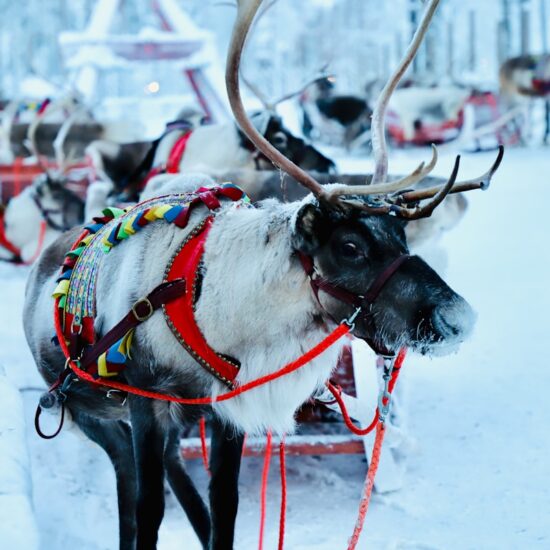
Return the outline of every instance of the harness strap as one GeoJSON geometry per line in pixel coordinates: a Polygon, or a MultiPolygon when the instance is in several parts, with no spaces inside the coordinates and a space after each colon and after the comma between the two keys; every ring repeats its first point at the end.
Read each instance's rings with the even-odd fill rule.
{"type": "MultiPolygon", "coordinates": [[[[357,308],[353,318],[362,311],[363,318],[373,330],[374,329],[372,316],[369,316],[370,310],[385,285],[403,264],[412,257],[407,254],[403,254],[395,259],[383,269],[370,286],[365,295],[358,295],[319,276],[316,276],[313,259],[309,256],[299,251],[298,255],[304,270],[310,279],[310,284],[317,300],[322,309],[326,311],[319,298],[319,289],[336,299],[357,308]]],[[[377,355],[388,356],[393,356],[394,352],[376,343],[371,337],[364,339],[377,355]]]]}
{"type": "Polygon", "coordinates": [[[20,257],[21,253],[19,249],[12,243],[8,239],[5,232],[5,224],[4,219],[5,213],[2,209],[0,212],[0,246],[4,248],[14,255],[13,261],[17,263],[20,261],[20,257]]]}
{"type": "Polygon", "coordinates": [[[193,132],[189,130],[177,139],[170,152],[169,157],[166,164],[166,172],[172,174],[176,174],[180,172],[179,167],[188,142],[193,132]]]}
{"type": "Polygon", "coordinates": [[[92,365],[96,363],[100,355],[106,351],[123,337],[130,330],[136,327],[151,317],[155,311],[165,304],[174,300],[186,292],[186,282],[182,279],[177,279],[170,282],[165,282],[159,285],[144,298],[139,299],[124,318],[92,346],[84,350],[81,362],[81,368],[85,370],[92,365]]]}

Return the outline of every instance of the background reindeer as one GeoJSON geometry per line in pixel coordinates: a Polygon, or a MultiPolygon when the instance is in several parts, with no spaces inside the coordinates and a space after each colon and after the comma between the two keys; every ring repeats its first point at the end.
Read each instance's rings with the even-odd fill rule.
{"type": "Polygon", "coordinates": [[[525,55],[509,59],[502,65],[499,72],[501,93],[512,108],[523,100],[539,98],[545,101],[545,121],[544,142],[548,143],[550,136],[550,54],[541,55],[525,55]]]}
{"type": "MultiPolygon", "coordinates": [[[[67,172],[70,162],[66,156],[64,145],[71,128],[77,119],[82,114],[81,110],[75,110],[60,128],[53,145],[58,166],[53,172],[39,150],[36,140],[36,132],[49,110],[45,110],[28,126],[28,145],[37,161],[42,167],[44,173],[36,178],[32,184],[10,200],[4,212],[3,223],[5,236],[20,252],[20,259],[25,263],[33,261],[42,248],[53,242],[60,234],[84,221],[84,200],[67,186],[67,172]]],[[[64,102],[52,105],[53,110],[63,109],[64,102]]]]}
{"type": "MultiPolygon", "coordinates": [[[[306,88],[299,98],[303,111],[303,127],[305,135],[310,138],[316,135],[322,139],[327,134],[335,133],[344,135],[334,138],[348,149],[352,148],[357,140],[370,129],[370,120],[372,113],[366,98],[350,95],[334,93],[334,87],[335,77],[326,76],[315,80],[312,85],[306,88]],[[335,128],[336,132],[331,132],[330,127],[335,128]]],[[[354,145],[365,143],[366,139],[361,139],[359,143],[354,145]]]]}
{"type": "MultiPolygon", "coordinates": [[[[258,153],[255,147],[233,122],[202,125],[196,125],[194,118],[187,115],[167,125],[167,130],[163,136],[151,143],[143,142],[119,144],[105,140],[96,141],[90,144],[86,150],[98,175],[111,184],[115,191],[122,192],[128,200],[136,200],[152,173],[165,171],[174,172],[189,172],[198,171],[216,176],[229,169],[262,170],[272,170],[272,165],[266,157],[258,153]],[[173,157],[177,143],[185,138],[185,144],[176,156],[173,157]]],[[[258,129],[267,140],[304,169],[320,172],[334,172],[335,166],[332,161],[302,139],[293,135],[284,125],[282,119],[272,111],[268,109],[257,113],[252,117],[258,129]]]]}
{"type": "MultiPolygon", "coordinates": [[[[200,290],[195,307],[196,324],[219,353],[239,359],[240,367],[236,381],[240,384],[274,370],[323,338],[338,323],[352,314],[355,308],[328,292],[336,289],[363,296],[390,264],[401,265],[355,322],[354,335],[368,340],[377,351],[390,352],[406,345],[422,353],[443,353],[455,348],[471,331],[474,316],[470,307],[419,257],[408,257],[403,220],[415,220],[430,215],[449,193],[487,186],[488,180],[457,182],[458,160],[447,184],[419,191],[408,190],[432,170],[436,159],[399,181],[386,182],[387,160],[383,132],[383,115],[391,92],[415,53],[439,1],[432,0],[406,59],[382,94],[374,115],[376,170],[372,184],[352,187],[337,185],[323,187],[265,140],[247,117],[239,95],[239,63],[245,37],[262,0],[241,1],[229,53],[226,79],[230,101],[237,123],[263,154],[312,192],[304,200],[286,204],[271,199],[252,209],[224,201],[214,216],[205,246],[200,290]],[[326,285],[317,300],[300,259],[308,258],[326,285]]],[[[176,450],[181,424],[196,420],[198,410],[130,396],[126,403],[108,398],[107,392],[81,383],[65,388],[67,408],[82,431],[105,449],[115,467],[119,497],[121,548],[132,548],[137,531],[137,548],[154,548],[164,507],[163,479],[165,474],[205,548],[231,548],[238,500],[237,484],[243,432],[262,432],[271,427],[276,434],[293,430],[295,410],[326,380],[340,351],[338,344],[296,373],[216,406],[211,410],[215,423],[212,446],[210,497],[210,515],[186,473],[176,450]]],[[[184,230],[163,222],[151,223],[103,257],[98,271],[96,330],[101,337],[128,311],[138,296],[145,296],[162,280],[165,267],[193,229],[209,215],[206,207],[195,208],[184,230]]],[[[196,363],[181,347],[159,311],[135,331],[131,362],[122,376],[131,384],[178,396],[219,395],[226,386],[196,363]]],[[[57,378],[65,362],[62,352],[51,344],[51,291],[66,250],[78,235],[76,230],[64,235],[42,255],[29,280],[25,311],[27,339],[40,371],[49,384],[57,378]]],[[[214,184],[206,176],[175,177],[164,189],[192,193],[200,186],[214,184]]]]}

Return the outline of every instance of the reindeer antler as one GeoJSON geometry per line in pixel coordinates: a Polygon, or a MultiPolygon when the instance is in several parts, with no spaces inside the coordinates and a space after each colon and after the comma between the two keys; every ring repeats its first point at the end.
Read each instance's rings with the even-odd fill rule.
{"type": "Polygon", "coordinates": [[[39,126],[44,119],[47,108],[41,113],[36,115],[33,121],[29,125],[27,132],[27,146],[30,151],[42,169],[47,175],[50,179],[52,177],[52,173],[50,171],[46,161],[42,157],[38,149],[36,141],[36,132],[39,126]]]}
{"type": "Polygon", "coordinates": [[[438,6],[440,0],[430,0],[421,22],[405,55],[398,67],[382,91],[373,116],[373,145],[375,160],[375,171],[370,185],[360,186],[338,186],[326,192],[321,184],[275,149],[253,126],[246,114],[239,91],[239,71],[241,55],[249,30],[263,0],[238,0],[238,13],[229,49],[226,72],[226,83],[230,104],[235,117],[242,130],[260,151],[278,167],[286,172],[320,199],[335,206],[344,205],[359,208],[371,214],[393,214],[408,220],[417,219],[430,216],[436,207],[451,193],[487,188],[503,157],[503,147],[499,147],[499,153],[492,167],[480,177],[456,183],[460,161],[458,155],[451,175],[445,184],[422,190],[411,191],[410,187],[419,182],[432,172],[438,160],[437,148],[432,145],[432,158],[428,165],[421,164],[409,175],[396,181],[387,183],[388,157],[384,131],[385,112],[391,95],[415,56],[438,6]],[[373,201],[341,200],[342,195],[374,196],[373,201]],[[419,203],[427,199],[432,199],[424,204],[419,203]]]}
{"type": "Polygon", "coordinates": [[[376,103],[372,118],[372,141],[375,164],[374,174],[369,185],[354,187],[347,186],[334,189],[330,194],[330,199],[344,195],[367,195],[388,193],[411,186],[425,178],[433,169],[437,161],[437,148],[432,144],[432,160],[425,169],[422,163],[411,175],[400,180],[386,184],[388,168],[388,155],[385,134],[385,116],[387,107],[392,94],[414,58],[423,40],[440,0],[431,0],[404,56],[396,69],[382,90],[376,103]]]}
{"type": "Polygon", "coordinates": [[[67,138],[72,127],[76,121],[82,114],[86,113],[86,110],[83,106],[75,110],[62,124],[57,134],[53,143],[53,146],[55,153],[56,160],[59,170],[64,173],[68,169],[68,164],[64,150],[64,145],[67,138]]]}
{"type": "MultiPolygon", "coordinates": [[[[27,132],[27,140],[29,149],[46,174],[50,177],[52,177],[52,175],[47,164],[43,159],[39,152],[36,141],[36,132],[39,126],[47,116],[55,112],[70,106],[74,106],[75,102],[75,98],[71,95],[67,97],[64,97],[48,105],[41,113],[37,115],[29,126],[27,132]]],[[[58,155],[58,151],[55,148],[55,141],[54,143],[54,148],[56,152],[56,159],[58,155]]],[[[61,131],[61,127],[58,136],[61,131]]]]}
{"type": "Polygon", "coordinates": [[[226,76],[226,87],[231,108],[237,122],[242,130],[257,148],[278,167],[286,172],[297,181],[308,189],[316,196],[321,199],[326,199],[326,192],[320,183],[282,154],[267,141],[255,128],[248,117],[243,105],[239,85],[239,71],[242,52],[249,29],[261,4],[262,0],[238,0],[238,12],[232,35],[227,59],[226,76]]]}

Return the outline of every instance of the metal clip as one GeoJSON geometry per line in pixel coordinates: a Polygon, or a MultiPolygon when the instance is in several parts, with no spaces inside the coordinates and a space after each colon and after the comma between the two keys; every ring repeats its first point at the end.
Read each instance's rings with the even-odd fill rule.
{"type": "Polygon", "coordinates": [[[361,307],[357,307],[353,314],[348,318],[343,320],[342,322],[348,326],[351,332],[354,330],[355,326],[355,321],[358,316],[361,312],[363,307],[359,306],[361,307]]]}
{"type": "Polygon", "coordinates": [[[384,372],[382,377],[384,382],[383,388],[379,395],[378,401],[379,419],[381,423],[385,422],[391,408],[391,402],[392,396],[389,390],[389,385],[393,371],[395,360],[395,356],[384,356],[384,372]]]}
{"type": "Polygon", "coordinates": [[[106,396],[108,399],[112,399],[118,402],[120,406],[124,406],[126,403],[128,397],[127,393],[120,390],[114,389],[110,389],[106,392],[106,396]]]}

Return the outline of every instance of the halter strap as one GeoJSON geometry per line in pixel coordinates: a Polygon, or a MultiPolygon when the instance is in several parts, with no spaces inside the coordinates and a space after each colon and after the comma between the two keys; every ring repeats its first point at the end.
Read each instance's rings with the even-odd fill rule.
{"type": "MultiPolygon", "coordinates": [[[[387,283],[405,262],[412,257],[406,253],[399,256],[390,263],[382,270],[371,284],[367,291],[363,296],[352,292],[340,286],[334,284],[320,276],[316,275],[314,263],[312,257],[298,251],[299,258],[305,272],[309,278],[311,286],[317,300],[322,308],[326,311],[319,298],[319,292],[320,290],[328,294],[334,298],[355,308],[357,315],[361,310],[364,314],[368,315],[372,306],[387,283]]],[[[389,350],[376,344],[372,338],[367,338],[366,340],[370,347],[379,355],[390,356],[395,355],[389,350]]],[[[366,317],[368,324],[373,328],[373,322],[371,317],[366,317]]]]}

